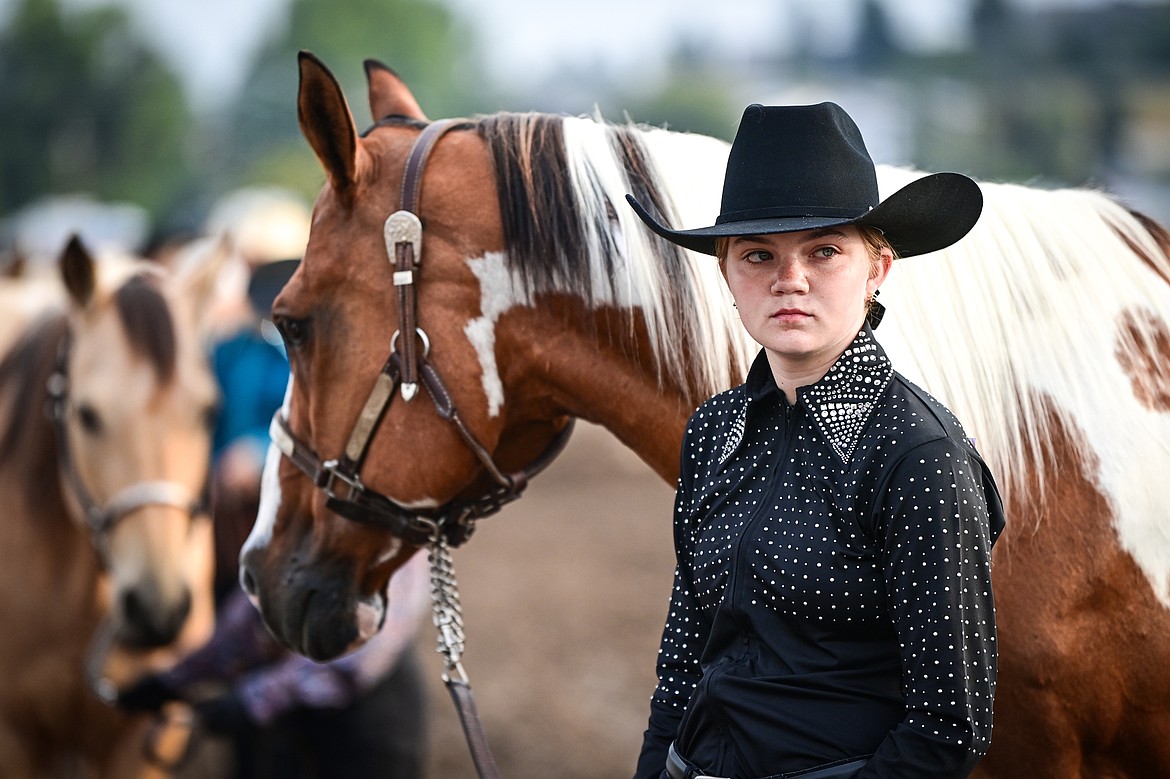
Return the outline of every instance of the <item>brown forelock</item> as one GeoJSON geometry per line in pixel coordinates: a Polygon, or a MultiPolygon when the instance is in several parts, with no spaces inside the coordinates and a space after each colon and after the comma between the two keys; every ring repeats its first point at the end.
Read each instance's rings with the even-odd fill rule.
{"type": "Polygon", "coordinates": [[[122,321],[126,336],[133,350],[151,362],[161,383],[165,385],[174,378],[177,355],[177,344],[174,321],[168,303],[154,277],[140,274],[132,277],[115,292],[114,299],[116,308],[122,321]]]}
{"type": "Polygon", "coordinates": [[[588,267],[575,261],[570,248],[582,245],[584,235],[580,219],[574,210],[575,202],[567,173],[567,162],[564,150],[563,122],[560,118],[533,113],[501,113],[482,118],[477,129],[491,150],[508,262],[518,272],[528,292],[554,291],[573,284],[590,301],[593,293],[588,267]]]}
{"type": "MultiPolygon", "coordinates": [[[[609,220],[615,207],[595,180],[592,194],[605,205],[595,208],[581,208],[567,172],[563,117],[536,113],[500,113],[480,119],[478,130],[491,150],[509,265],[522,277],[527,293],[573,290],[589,303],[594,301],[593,275],[579,248],[586,245],[587,225],[582,222],[583,215],[592,215],[598,222],[592,228],[604,239],[611,234],[609,220]]],[[[645,155],[633,131],[611,126],[607,128],[613,147],[638,193],[660,200],[652,185],[645,155]]],[[[598,259],[604,264],[604,277],[612,280],[619,248],[607,241],[604,255],[598,259]]],[[[663,240],[659,254],[667,259],[680,256],[673,245],[663,240]]]]}

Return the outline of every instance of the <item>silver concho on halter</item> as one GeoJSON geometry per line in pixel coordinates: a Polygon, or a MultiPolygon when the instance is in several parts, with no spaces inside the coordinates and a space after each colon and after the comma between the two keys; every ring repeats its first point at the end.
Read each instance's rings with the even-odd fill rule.
{"type": "MultiPolygon", "coordinates": [[[[405,270],[395,270],[393,274],[393,282],[396,287],[414,285],[414,268],[418,267],[421,259],[422,225],[418,216],[410,211],[400,210],[389,215],[385,221],[383,233],[386,252],[392,267],[396,267],[396,247],[403,243],[410,243],[412,247],[412,268],[405,270]]],[[[403,399],[408,402],[417,394],[418,384],[413,382],[404,382],[400,389],[403,399]]],[[[397,338],[400,332],[396,330],[392,337],[392,344],[397,338]]],[[[426,344],[426,336],[421,330],[417,330],[426,344]]]]}
{"type": "MultiPolygon", "coordinates": [[[[413,245],[413,260],[415,267],[419,264],[421,257],[422,227],[421,221],[418,216],[411,212],[400,210],[389,215],[384,224],[384,238],[387,254],[393,264],[396,256],[395,248],[398,243],[409,242],[413,245]]],[[[399,284],[396,278],[395,283],[399,284]]]]}

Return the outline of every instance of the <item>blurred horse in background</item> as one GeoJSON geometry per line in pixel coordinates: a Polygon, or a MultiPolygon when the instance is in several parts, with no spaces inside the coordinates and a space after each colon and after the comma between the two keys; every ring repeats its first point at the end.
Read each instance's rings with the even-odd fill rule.
{"type": "MultiPolygon", "coordinates": [[[[716,139],[578,117],[505,113],[454,122],[430,122],[407,87],[383,64],[366,62],[373,127],[360,136],[339,84],[319,60],[302,52],[297,115],[325,173],[305,258],[274,304],[274,319],[288,346],[293,378],[285,408],[272,425],[282,457],[271,457],[257,524],[244,550],[242,579],[274,633],[295,650],[322,660],[347,651],[376,632],[386,605],[379,595],[390,575],[418,547],[450,534],[464,541],[474,518],[524,487],[520,478],[575,417],[602,424],[672,484],[677,477],[680,442],[688,417],[701,400],[740,381],[755,350],[737,322],[716,262],[666,243],[646,231],[623,199],[630,192],[676,225],[704,224],[717,210],[729,145],[716,139]]],[[[1170,466],[1170,233],[1100,193],[984,183],[985,213],[971,235],[946,251],[899,262],[882,291],[890,310],[878,335],[898,369],[956,412],[1000,479],[1010,519],[994,554],[1000,657],[995,738],[978,776],[1060,779],[1170,776],[1170,506],[1162,489],[1170,466]]],[[[920,174],[879,165],[880,188],[888,193],[920,174]]]]}
{"type": "MultiPolygon", "coordinates": [[[[97,260],[76,237],[61,252],[56,296],[37,312],[26,312],[24,329],[12,334],[0,365],[0,553],[0,668],[0,777],[138,777],[166,775],[151,763],[144,747],[150,719],[130,715],[108,705],[116,689],[148,670],[165,666],[206,640],[212,627],[212,528],[205,504],[211,430],[217,399],[198,325],[214,285],[216,267],[213,260],[180,276],[140,259],[110,256],[97,260]]],[[[5,295],[20,296],[22,279],[4,279],[5,295]]]]}

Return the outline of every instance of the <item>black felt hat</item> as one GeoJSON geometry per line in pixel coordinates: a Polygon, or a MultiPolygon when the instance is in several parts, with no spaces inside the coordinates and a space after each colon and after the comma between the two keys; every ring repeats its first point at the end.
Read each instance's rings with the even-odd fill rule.
{"type": "Polygon", "coordinates": [[[268,262],[258,266],[253,271],[248,284],[247,293],[254,311],[263,318],[269,318],[274,300],[299,266],[300,258],[291,258],[268,262]]]}
{"type": "Polygon", "coordinates": [[[686,248],[713,255],[718,237],[773,234],[847,224],[866,225],[881,229],[899,256],[913,256],[945,248],[966,235],[980,217],[983,200],[978,184],[959,173],[937,173],[918,178],[881,202],[874,165],[856,124],[840,106],[829,102],[807,106],[749,106],[744,113],[728,157],[720,214],[713,226],[675,231],[658,222],[631,194],[626,197],[641,219],[657,234],[686,248]]]}

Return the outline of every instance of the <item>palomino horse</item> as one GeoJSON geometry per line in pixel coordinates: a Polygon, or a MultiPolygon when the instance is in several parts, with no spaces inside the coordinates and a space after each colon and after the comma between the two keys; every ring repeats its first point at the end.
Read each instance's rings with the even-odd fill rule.
{"type": "MultiPolygon", "coordinates": [[[[571,417],[606,427],[672,483],[684,424],[698,401],[740,380],[755,347],[742,335],[713,259],[683,252],[649,234],[623,200],[630,191],[676,224],[703,224],[716,212],[728,145],[710,138],[562,116],[501,114],[458,122],[440,137],[400,79],[379,63],[366,64],[374,127],[360,136],[338,83],[317,59],[302,53],[298,107],[302,129],[326,172],[304,261],[273,306],[291,355],[293,378],[285,410],[272,429],[285,458],[273,459],[260,518],[244,551],[244,579],[272,630],[294,649],[321,659],[333,656],[370,637],[384,605],[377,598],[391,572],[429,535],[463,537],[467,506],[540,456],[571,417]],[[405,225],[398,208],[418,211],[422,229],[405,225]]],[[[878,334],[899,368],[955,410],[999,476],[1009,510],[1009,527],[994,553],[1001,659],[994,744],[979,770],[982,777],[1170,777],[1170,512],[1157,491],[1170,467],[1170,234],[1098,193],[985,184],[986,213],[970,236],[946,252],[897,262],[882,294],[890,310],[878,334]]],[[[887,192],[917,174],[883,167],[878,174],[887,192]]]]}
{"type": "Polygon", "coordinates": [[[96,262],[79,240],[72,239],[61,255],[58,300],[32,319],[0,363],[0,491],[6,504],[0,530],[0,624],[5,625],[0,655],[0,776],[17,778],[51,776],[136,777],[165,775],[148,760],[144,740],[150,719],[121,712],[102,700],[115,688],[205,642],[212,624],[212,527],[203,500],[217,390],[195,325],[202,303],[213,291],[214,262],[181,276],[140,260],[107,256],[96,262]]]}

